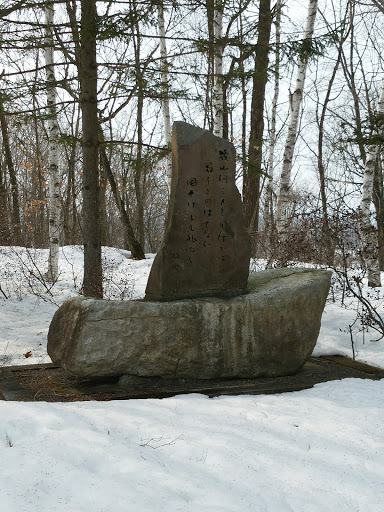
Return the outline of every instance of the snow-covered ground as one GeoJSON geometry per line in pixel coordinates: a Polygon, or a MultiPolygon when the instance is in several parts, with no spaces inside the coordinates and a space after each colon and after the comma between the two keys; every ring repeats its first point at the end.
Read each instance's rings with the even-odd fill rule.
{"type": "MultiPolygon", "coordinates": [[[[354,511],[381,512],[384,495],[384,412],[382,405],[384,381],[348,379],[318,385],[309,390],[270,396],[245,396],[210,399],[200,395],[187,395],[161,400],[142,400],[61,404],[0,402],[0,510],[6,512],[162,512],[244,512],[350,512],[354,511]]],[[[50,321],[59,304],[80,291],[82,270],[82,249],[78,247],[63,247],[60,258],[60,279],[49,291],[43,279],[48,251],[41,250],[31,251],[2,247],[0,253],[0,365],[49,362],[46,350],[46,337],[50,321]]],[[[321,331],[314,355],[339,354],[352,355],[351,332],[357,359],[384,367],[384,341],[377,341],[378,334],[354,323],[356,305],[350,297],[347,306],[330,301],[324,312],[321,331]]],[[[115,249],[104,249],[106,296],[112,299],[138,298],[143,295],[153,256],[139,262],[128,259],[128,253],[115,249]]],[[[376,307],[382,311],[382,299],[377,299],[376,307]]]]}

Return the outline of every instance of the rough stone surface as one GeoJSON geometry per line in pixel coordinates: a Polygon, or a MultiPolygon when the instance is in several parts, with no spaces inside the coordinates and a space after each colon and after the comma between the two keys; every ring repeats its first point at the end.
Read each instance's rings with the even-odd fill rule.
{"type": "Polygon", "coordinates": [[[281,376],[292,374],[302,367],[312,352],[319,332],[321,316],[330,284],[330,272],[306,269],[275,269],[256,273],[249,278],[248,285],[249,293],[229,299],[213,298],[190,299],[170,302],[120,301],[110,301],[80,298],[69,299],[58,309],[52,321],[48,336],[48,352],[53,362],[79,377],[94,377],[125,374],[141,376],[160,376],[166,378],[200,378],[281,376]]]}
{"type": "Polygon", "coordinates": [[[235,183],[235,150],[233,144],[206,131],[183,122],[176,122],[173,127],[172,142],[172,182],[166,227],[162,245],[155,258],[148,281],[145,300],[170,300],[208,296],[228,297],[245,293],[249,269],[250,253],[250,237],[245,228],[242,212],[242,202],[235,183]]]}

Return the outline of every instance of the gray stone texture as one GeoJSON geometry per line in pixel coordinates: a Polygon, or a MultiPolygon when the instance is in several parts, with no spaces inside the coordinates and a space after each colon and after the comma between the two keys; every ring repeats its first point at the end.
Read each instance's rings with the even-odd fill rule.
{"type": "Polygon", "coordinates": [[[242,212],[242,202],[235,183],[235,150],[233,144],[206,131],[183,122],[175,122],[173,126],[172,141],[172,181],[167,220],[162,245],[155,258],[148,281],[145,300],[161,300],[165,301],[208,296],[231,297],[245,292],[248,278],[251,244],[249,235],[245,228],[242,212]]]}
{"type": "Polygon", "coordinates": [[[113,375],[159,376],[165,378],[214,378],[227,377],[248,378],[289,375],[302,367],[314,348],[319,332],[321,317],[330,284],[331,272],[311,269],[278,269],[259,272],[249,277],[247,294],[228,299],[216,298],[189,299],[169,302],[121,301],[110,301],[80,298],[69,299],[60,307],[54,316],[48,333],[48,352],[53,362],[77,376],[86,378],[113,375]]]}

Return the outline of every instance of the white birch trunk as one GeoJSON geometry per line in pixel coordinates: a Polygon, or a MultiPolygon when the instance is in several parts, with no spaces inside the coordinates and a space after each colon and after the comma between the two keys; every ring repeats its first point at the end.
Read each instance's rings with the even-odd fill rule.
{"type": "MultiPolygon", "coordinates": [[[[297,137],[299,115],[301,109],[302,99],[308,61],[308,55],[304,54],[300,58],[298,65],[295,88],[294,92],[291,96],[289,121],[284,153],[282,170],[280,178],[276,209],[276,225],[279,233],[282,234],[286,232],[290,223],[287,214],[287,210],[289,195],[289,189],[292,165],[294,150],[297,137]]],[[[312,39],[317,11],[318,4],[318,0],[309,0],[308,14],[306,22],[306,26],[303,41],[309,41],[312,39]]]]}
{"type": "Polygon", "coordinates": [[[59,245],[60,217],[60,212],[59,199],[60,195],[59,158],[58,140],[59,134],[56,103],[56,91],[54,67],[54,46],[53,35],[54,9],[53,4],[46,7],[46,46],[45,50],[46,82],[47,100],[49,148],[48,154],[49,186],[49,253],[47,279],[52,282],[56,281],[58,277],[59,245]]]}
{"type": "Polygon", "coordinates": [[[213,22],[214,40],[214,67],[213,71],[214,75],[213,98],[213,125],[215,135],[221,137],[223,136],[223,113],[224,109],[223,102],[223,51],[222,39],[223,21],[223,6],[220,0],[216,0],[215,2],[213,22]]]}
{"type": "MultiPolygon", "coordinates": [[[[370,215],[373,192],[374,179],[375,175],[375,168],[380,149],[379,145],[375,145],[370,147],[366,157],[362,189],[362,193],[359,208],[359,221],[360,243],[360,250],[364,261],[368,270],[368,286],[377,287],[381,286],[380,273],[377,250],[378,241],[377,236],[377,231],[370,221],[370,215]]],[[[384,76],[382,80],[376,111],[380,123],[384,115],[384,76]]]]}
{"type": "MultiPolygon", "coordinates": [[[[161,1],[158,6],[158,28],[160,44],[161,70],[161,101],[163,117],[164,140],[166,145],[171,145],[171,127],[170,104],[169,99],[168,76],[168,69],[167,54],[164,12],[163,4],[161,1]]],[[[170,193],[172,170],[172,159],[170,154],[166,159],[166,173],[168,189],[170,193]]]]}
{"type": "Polygon", "coordinates": [[[277,106],[279,94],[279,87],[280,79],[279,75],[280,67],[280,51],[281,29],[281,13],[282,5],[281,0],[277,0],[276,7],[276,16],[275,27],[276,33],[275,37],[276,47],[274,69],[274,92],[271,109],[271,122],[269,136],[269,141],[267,161],[267,175],[264,194],[263,216],[265,229],[268,234],[272,228],[273,218],[273,203],[272,198],[273,188],[274,154],[276,139],[276,128],[277,106]]]}

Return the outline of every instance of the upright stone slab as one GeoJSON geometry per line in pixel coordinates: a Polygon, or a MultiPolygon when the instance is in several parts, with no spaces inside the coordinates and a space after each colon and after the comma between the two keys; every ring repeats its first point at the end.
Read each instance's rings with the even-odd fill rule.
{"type": "Polygon", "coordinates": [[[175,122],[173,126],[172,143],[172,183],[167,222],[162,245],[155,258],[147,284],[145,300],[157,300],[164,301],[208,296],[229,297],[238,295],[246,292],[250,255],[250,237],[245,228],[242,213],[242,205],[240,195],[235,184],[235,150],[233,144],[206,131],[183,122],[175,122]]]}

